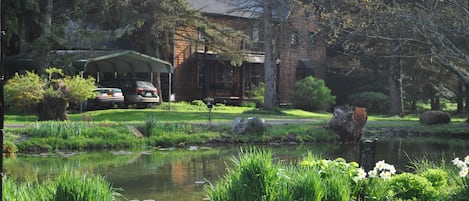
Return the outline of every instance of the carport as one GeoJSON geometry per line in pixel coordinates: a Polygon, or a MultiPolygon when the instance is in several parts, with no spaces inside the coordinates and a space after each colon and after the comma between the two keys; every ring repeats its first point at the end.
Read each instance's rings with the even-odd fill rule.
{"type": "Polygon", "coordinates": [[[169,62],[161,60],[157,58],[130,50],[119,52],[91,58],[84,59],[84,71],[91,74],[96,74],[99,79],[99,73],[110,72],[143,72],[152,73],[157,72],[170,74],[174,72],[174,68],[169,62]]]}
{"type": "Polygon", "coordinates": [[[88,73],[92,75],[96,75],[97,81],[99,83],[100,73],[128,72],[139,73],[150,73],[151,77],[151,81],[153,84],[153,73],[157,72],[160,73],[168,73],[169,78],[168,79],[168,97],[171,97],[171,76],[174,72],[174,68],[169,62],[147,55],[131,50],[122,51],[89,58],[81,59],[81,62],[84,62],[84,72],[88,73]]]}

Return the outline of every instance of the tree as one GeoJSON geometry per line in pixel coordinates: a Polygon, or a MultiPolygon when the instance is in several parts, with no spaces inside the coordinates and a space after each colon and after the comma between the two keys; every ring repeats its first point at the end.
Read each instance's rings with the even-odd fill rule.
{"type": "MultiPolygon", "coordinates": [[[[467,28],[468,20],[468,2],[459,0],[448,0],[390,1],[379,0],[375,1],[345,1],[338,5],[323,4],[323,26],[329,28],[328,33],[336,39],[340,36],[353,37],[352,41],[357,42],[356,38],[363,39],[368,42],[377,41],[382,44],[387,44],[387,51],[386,55],[394,65],[390,65],[390,80],[398,81],[399,68],[395,68],[399,62],[397,58],[414,58],[432,60],[441,66],[458,75],[460,79],[468,81],[467,71],[464,66],[468,65],[467,53],[468,49],[467,40],[468,32],[467,28]]],[[[396,99],[395,95],[391,94],[391,100],[396,99]]],[[[389,82],[392,89],[393,82],[389,82]]],[[[392,110],[390,114],[396,114],[392,110]]]]}
{"type": "Polygon", "coordinates": [[[6,83],[5,88],[5,94],[6,104],[11,107],[26,108],[30,109],[26,112],[31,112],[37,115],[40,120],[68,120],[66,108],[70,104],[77,104],[83,101],[96,96],[93,91],[96,87],[94,78],[83,78],[78,75],[72,76],[64,76],[61,69],[49,68],[45,70],[48,74],[44,77],[32,72],[27,72],[23,75],[17,74],[6,83]]]}
{"type": "Polygon", "coordinates": [[[237,7],[235,11],[251,14],[253,18],[258,20],[263,24],[264,42],[264,50],[265,54],[264,65],[264,82],[265,86],[264,103],[264,109],[271,110],[278,106],[277,81],[278,68],[275,60],[279,54],[280,47],[276,47],[284,40],[290,36],[294,31],[293,27],[289,26],[288,20],[292,13],[300,9],[304,6],[303,1],[295,0],[228,0],[237,7]]]}

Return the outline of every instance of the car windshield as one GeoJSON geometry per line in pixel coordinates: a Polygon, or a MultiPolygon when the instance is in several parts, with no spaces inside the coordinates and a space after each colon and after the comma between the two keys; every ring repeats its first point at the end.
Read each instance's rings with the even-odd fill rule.
{"type": "Polygon", "coordinates": [[[153,84],[149,83],[151,82],[143,81],[138,81],[136,82],[138,87],[145,88],[154,88],[153,84]]]}

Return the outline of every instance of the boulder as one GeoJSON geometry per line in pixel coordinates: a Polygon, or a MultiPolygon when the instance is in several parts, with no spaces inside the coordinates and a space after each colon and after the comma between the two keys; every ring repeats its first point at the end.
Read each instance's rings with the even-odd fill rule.
{"type": "Polygon", "coordinates": [[[420,123],[429,125],[436,124],[446,124],[450,123],[451,119],[451,117],[449,113],[441,111],[431,110],[433,111],[427,111],[420,114],[420,120],[419,118],[420,123]]]}
{"type": "Polygon", "coordinates": [[[245,118],[238,117],[236,118],[235,118],[232,124],[232,129],[234,133],[239,134],[260,134],[264,132],[266,128],[265,124],[265,120],[257,117],[250,117],[245,119],[245,118]]]}

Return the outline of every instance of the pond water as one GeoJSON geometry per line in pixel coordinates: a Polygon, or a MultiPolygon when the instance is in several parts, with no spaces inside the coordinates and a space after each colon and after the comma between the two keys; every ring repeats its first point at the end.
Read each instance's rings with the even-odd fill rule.
{"type": "MultiPolygon", "coordinates": [[[[215,182],[227,172],[227,167],[232,166],[232,158],[238,156],[241,148],[238,146],[205,148],[201,147],[192,147],[184,149],[151,149],[143,151],[117,151],[83,152],[25,155],[20,155],[15,159],[8,159],[4,161],[4,171],[7,176],[21,180],[33,181],[55,176],[65,169],[89,172],[105,176],[113,187],[123,189],[120,193],[130,200],[149,200],[193,201],[202,200],[206,197],[204,193],[204,188],[210,182],[215,182]]],[[[375,149],[367,149],[368,145],[364,146],[352,145],[324,144],[316,144],[292,146],[270,146],[266,148],[273,152],[276,159],[283,161],[295,161],[307,155],[308,152],[330,159],[342,157],[349,161],[357,161],[368,169],[374,166],[375,161],[382,160],[395,165],[400,171],[404,171],[409,164],[409,159],[420,159],[424,157],[430,160],[438,162],[444,159],[449,162],[455,157],[463,157],[469,154],[469,144],[462,140],[427,139],[423,138],[408,139],[399,138],[395,139],[381,139],[374,144],[375,149]]]]}

